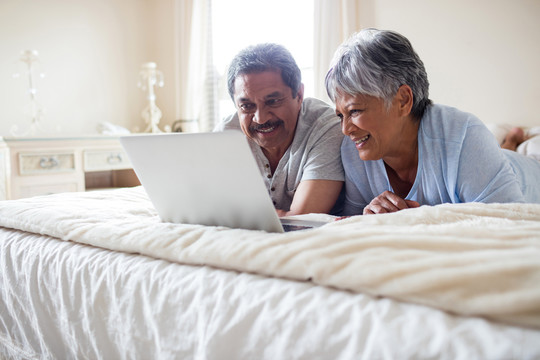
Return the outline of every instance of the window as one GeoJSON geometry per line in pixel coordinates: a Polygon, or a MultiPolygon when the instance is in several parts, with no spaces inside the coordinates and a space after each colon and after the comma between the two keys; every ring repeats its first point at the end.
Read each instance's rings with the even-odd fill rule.
{"type": "Polygon", "coordinates": [[[226,79],[226,73],[228,64],[239,51],[247,46],[259,43],[268,42],[278,43],[284,46],[291,52],[302,72],[302,78],[305,88],[305,96],[313,96],[313,50],[314,28],[314,9],[313,0],[275,0],[267,2],[248,0],[216,0],[212,2],[213,53],[214,63],[219,79],[219,120],[234,112],[235,108],[227,92],[226,79]]]}

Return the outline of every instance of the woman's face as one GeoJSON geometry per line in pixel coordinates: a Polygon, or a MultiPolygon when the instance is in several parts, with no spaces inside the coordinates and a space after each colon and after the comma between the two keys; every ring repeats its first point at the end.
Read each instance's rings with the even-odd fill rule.
{"type": "Polygon", "coordinates": [[[403,141],[402,123],[397,104],[397,97],[393,100],[392,105],[388,111],[382,99],[366,95],[350,95],[339,91],[335,101],[336,107],[336,113],[341,120],[342,133],[354,142],[359,155],[362,160],[378,160],[390,156],[399,156],[400,149],[399,144],[403,141]]]}

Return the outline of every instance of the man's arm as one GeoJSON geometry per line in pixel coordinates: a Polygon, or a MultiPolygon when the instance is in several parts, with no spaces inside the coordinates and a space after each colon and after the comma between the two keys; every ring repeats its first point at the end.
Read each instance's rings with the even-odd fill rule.
{"type": "Polygon", "coordinates": [[[289,211],[285,211],[277,209],[278,216],[297,215],[311,213],[330,213],[338,198],[343,185],[343,181],[325,180],[306,180],[300,182],[296,191],[289,211]]]}

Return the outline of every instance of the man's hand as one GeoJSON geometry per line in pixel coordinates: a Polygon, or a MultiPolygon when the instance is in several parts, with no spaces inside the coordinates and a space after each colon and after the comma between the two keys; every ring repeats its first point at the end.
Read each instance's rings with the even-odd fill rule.
{"type": "Polygon", "coordinates": [[[415,208],[421,206],[418,202],[410,200],[405,200],[390,191],[386,191],[381,194],[375,198],[364,208],[363,213],[364,215],[373,214],[390,213],[409,208],[415,208]]]}

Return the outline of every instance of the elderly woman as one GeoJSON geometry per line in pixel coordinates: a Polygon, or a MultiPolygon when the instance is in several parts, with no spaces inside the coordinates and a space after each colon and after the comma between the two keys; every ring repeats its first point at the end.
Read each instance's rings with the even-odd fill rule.
{"type": "Polygon", "coordinates": [[[423,205],[470,202],[523,202],[540,203],[540,162],[511,151],[501,149],[492,133],[473,115],[448,106],[433,104],[428,97],[429,84],[423,63],[406,38],[396,32],[367,29],[354,35],[338,49],[326,78],[326,89],[336,108],[344,135],[341,152],[346,177],[344,215],[386,213],[423,205]]]}

